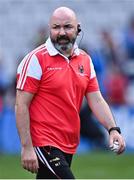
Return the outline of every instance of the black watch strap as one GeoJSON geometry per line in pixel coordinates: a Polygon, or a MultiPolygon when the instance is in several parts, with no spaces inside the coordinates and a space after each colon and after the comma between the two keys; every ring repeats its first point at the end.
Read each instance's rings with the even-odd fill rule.
{"type": "Polygon", "coordinates": [[[119,134],[121,134],[121,131],[119,127],[112,127],[112,129],[111,127],[108,131],[110,135],[110,132],[114,130],[118,131],[119,134]]]}

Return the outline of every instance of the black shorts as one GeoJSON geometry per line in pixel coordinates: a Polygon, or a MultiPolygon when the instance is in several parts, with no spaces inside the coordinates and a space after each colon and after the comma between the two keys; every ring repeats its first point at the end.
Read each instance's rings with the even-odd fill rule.
{"type": "Polygon", "coordinates": [[[75,178],[70,168],[73,154],[69,154],[65,153],[58,149],[54,147],[48,146],[44,146],[46,147],[35,147],[35,151],[37,155],[39,162],[39,167],[38,172],[36,178],[39,179],[75,179],[75,178]]]}

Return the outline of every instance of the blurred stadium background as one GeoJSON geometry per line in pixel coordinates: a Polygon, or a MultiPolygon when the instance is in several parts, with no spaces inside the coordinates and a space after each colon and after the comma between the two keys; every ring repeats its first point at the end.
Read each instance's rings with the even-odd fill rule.
{"type": "Polygon", "coordinates": [[[35,177],[21,169],[20,162],[20,145],[15,123],[14,107],[15,99],[15,80],[17,65],[27,53],[40,44],[44,42],[48,35],[48,23],[49,17],[55,8],[62,6],[66,6],[75,10],[81,24],[82,32],[78,38],[78,43],[82,49],[86,51],[91,55],[96,71],[100,85],[101,90],[105,98],[110,105],[118,125],[122,128],[122,133],[126,141],[126,152],[120,157],[109,152],[107,146],[108,141],[107,137],[107,133],[97,122],[95,118],[87,107],[85,100],[80,113],[82,126],[81,133],[81,139],[77,154],[74,158],[73,166],[72,166],[77,178],[88,178],[109,179],[114,178],[119,179],[128,178],[134,178],[133,172],[134,140],[134,68],[134,0],[0,0],[0,178],[10,178],[14,179],[33,178],[35,177]]]}

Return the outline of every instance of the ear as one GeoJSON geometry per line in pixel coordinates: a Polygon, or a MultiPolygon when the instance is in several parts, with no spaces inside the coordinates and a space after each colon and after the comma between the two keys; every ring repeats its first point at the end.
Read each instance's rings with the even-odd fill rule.
{"type": "Polygon", "coordinates": [[[79,23],[77,26],[77,35],[78,33],[78,36],[81,31],[81,27],[79,23]]]}

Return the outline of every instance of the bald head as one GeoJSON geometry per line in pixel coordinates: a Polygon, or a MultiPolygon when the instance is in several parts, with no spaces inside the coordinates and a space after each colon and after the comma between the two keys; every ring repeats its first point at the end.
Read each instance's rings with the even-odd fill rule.
{"type": "Polygon", "coordinates": [[[53,13],[50,19],[50,25],[54,23],[54,21],[59,21],[57,20],[62,21],[71,22],[75,24],[78,24],[78,21],[75,13],[72,9],[65,7],[60,7],[56,9],[53,13]]]}

